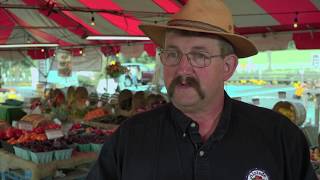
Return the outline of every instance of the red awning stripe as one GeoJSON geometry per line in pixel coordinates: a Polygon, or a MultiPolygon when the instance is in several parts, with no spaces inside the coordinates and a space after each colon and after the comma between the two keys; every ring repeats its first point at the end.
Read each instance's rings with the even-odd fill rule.
{"type": "Polygon", "coordinates": [[[8,40],[10,36],[10,35],[14,29],[15,25],[15,23],[10,20],[10,16],[8,14],[5,10],[6,9],[0,9],[0,18],[1,16],[0,23],[1,24],[0,31],[0,44],[5,44],[8,40]]]}
{"type": "Polygon", "coordinates": [[[155,3],[165,11],[169,13],[175,13],[179,11],[180,10],[180,6],[172,1],[170,0],[153,0],[154,4],[155,3]]]}
{"type": "Polygon", "coordinates": [[[28,57],[29,56],[34,60],[42,60],[53,56],[55,52],[55,50],[53,49],[31,49],[27,50],[28,57]]]}
{"type": "Polygon", "coordinates": [[[298,12],[298,22],[303,24],[308,23],[315,23],[319,22],[320,16],[319,10],[317,8],[310,0],[289,0],[291,1],[285,0],[255,0],[258,5],[262,8],[281,24],[285,25],[289,24],[293,24],[296,14],[295,12],[298,12]]]}
{"type": "MultiPolygon", "coordinates": [[[[104,13],[98,13],[98,14],[111,23],[117,27],[121,29],[131,35],[143,35],[143,33],[138,27],[141,23],[141,21],[136,19],[133,17],[127,14],[125,14],[122,16],[104,13]]],[[[82,4],[92,9],[96,9],[115,10],[120,11],[124,10],[121,7],[109,0],[94,0],[96,1],[88,0],[79,0],[82,4]]]]}
{"type": "Polygon", "coordinates": [[[154,57],[156,56],[156,50],[157,46],[154,44],[144,44],[144,49],[147,53],[149,56],[154,57]]]}
{"type": "MultiPolygon", "coordinates": [[[[33,36],[42,38],[43,39],[50,43],[57,43],[63,46],[69,46],[74,45],[74,44],[67,42],[64,41],[60,39],[56,38],[56,37],[42,31],[37,29],[27,29],[33,36]]],[[[21,26],[30,27],[30,24],[29,24],[20,18],[15,15],[16,14],[10,13],[10,16],[15,19],[16,22],[21,26]]]]}
{"type": "Polygon", "coordinates": [[[320,32],[307,32],[305,33],[294,33],[293,35],[293,39],[295,42],[296,48],[299,49],[320,49],[320,32]]]}

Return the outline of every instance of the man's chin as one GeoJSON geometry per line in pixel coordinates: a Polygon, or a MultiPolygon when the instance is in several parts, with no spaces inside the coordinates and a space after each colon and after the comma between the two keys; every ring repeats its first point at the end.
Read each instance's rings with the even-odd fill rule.
{"type": "Polygon", "coordinates": [[[199,96],[195,97],[191,97],[187,95],[177,96],[173,95],[173,98],[172,96],[171,100],[173,103],[175,105],[182,108],[183,107],[187,108],[188,107],[192,107],[196,105],[200,100],[199,96]]]}

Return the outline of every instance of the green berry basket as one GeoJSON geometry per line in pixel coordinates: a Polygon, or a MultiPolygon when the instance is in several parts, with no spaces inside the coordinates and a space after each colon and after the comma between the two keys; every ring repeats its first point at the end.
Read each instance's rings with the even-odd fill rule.
{"type": "Polygon", "coordinates": [[[53,161],[53,159],[54,151],[42,152],[33,152],[31,151],[30,153],[31,157],[31,161],[32,161],[38,164],[43,164],[48,163],[53,161]]]}
{"type": "Polygon", "coordinates": [[[60,150],[55,150],[54,153],[54,160],[64,160],[71,159],[71,157],[73,149],[64,149],[60,150]]]}
{"type": "Polygon", "coordinates": [[[29,160],[31,159],[30,155],[30,151],[26,149],[16,146],[12,147],[14,148],[15,155],[25,160],[29,160]]]}
{"type": "Polygon", "coordinates": [[[1,140],[0,142],[1,144],[0,149],[2,145],[3,150],[8,151],[6,152],[13,153],[14,155],[15,152],[12,144],[7,143],[5,140],[1,140]]]}
{"type": "Polygon", "coordinates": [[[91,149],[94,153],[95,152],[99,154],[102,148],[103,144],[101,144],[91,143],[91,149]]]}
{"type": "Polygon", "coordinates": [[[91,144],[77,144],[78,151],[81,152],[91,152],[91,144]]]}

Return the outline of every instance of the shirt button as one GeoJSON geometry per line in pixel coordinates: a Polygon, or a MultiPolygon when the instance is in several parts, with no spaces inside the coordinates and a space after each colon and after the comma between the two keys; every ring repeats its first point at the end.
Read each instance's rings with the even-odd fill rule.
{"type": "Polygon", "coordinates": [[[193,128],[197,127],[195,126],[197,125],[193,122],[189,125],[193,128]]]}
{"type": "Polygon", "coordinates": [[[199,156],[202,157],[204,156],[205,152],[201,150],[199,153],[199,156]]]}

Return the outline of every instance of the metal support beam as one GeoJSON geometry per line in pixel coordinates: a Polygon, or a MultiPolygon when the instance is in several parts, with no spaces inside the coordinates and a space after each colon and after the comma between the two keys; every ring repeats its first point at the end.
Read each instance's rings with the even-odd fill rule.
{"type": "Polygon", "coordinates": [[[319,123],[320,109],[320,94],[315,94],[316,99],[315,104],[315,124],[317,128],[318,132],[319,132],[319,123]]]}

